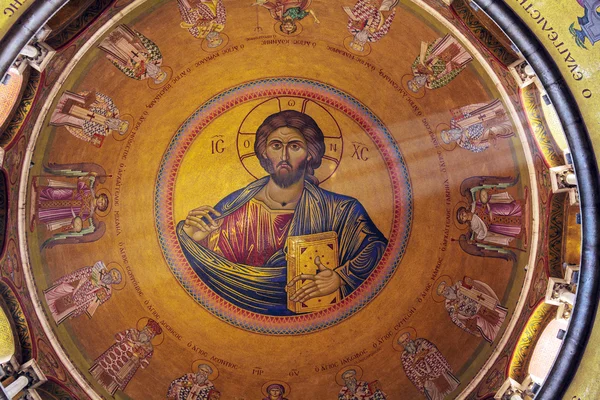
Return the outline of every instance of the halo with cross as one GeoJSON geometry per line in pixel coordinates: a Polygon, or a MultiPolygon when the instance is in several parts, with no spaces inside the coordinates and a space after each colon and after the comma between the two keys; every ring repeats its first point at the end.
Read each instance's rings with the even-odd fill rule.
{"type": "Polygon", "coordinates": [[[254,151],[256,132],[265,119],[271,115],[286,110],[295,110],[311,116],[323,131],[326,149],[323,157],[321,166],[315,171],[315,175],[319,182],[324,182],[332,176],[339,166],[343,152],[343,140],[341,128],[331,113],[323,106],[312,100],[301,97],[274,97],[263,102],[252,109],[246,116],[238,129],[237,142],[238,155],[240,161],[248,173],[256,179],[266,176],[266,172],[261,165],[254,151]]]}

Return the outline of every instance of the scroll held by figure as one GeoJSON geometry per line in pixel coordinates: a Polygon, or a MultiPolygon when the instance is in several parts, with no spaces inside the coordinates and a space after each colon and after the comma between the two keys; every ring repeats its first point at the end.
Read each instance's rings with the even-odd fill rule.
{"type": "Polygon", "coordinates": [[[268,116],[257,130],[254,148],[261,165],[269,175],[259,179],[225,197],[213,207],[207,205],[191,210],[184,221],[180,221],[177,227],[177,234],[182,251],[194,271],[210,289],[227,301],[245,310],[267,315],[286,316],[315,311],[329,306],[349,295],[361,285],[376,267],[386,248],[387,241],[358,200],[322,189],[314,174],[321,164],[325,149],[323,132],[313,118],[299,111],[285,110],[268,116]]]}
{"type": "Polygon", "coordinates": [[[153,80],[155,84],[162,84],[166,79],[168,74],[161,67],[163,59],[161,51],[154,42],[142,34],[125,25],[118,25],[97,47],[105,52],[108,59],[112,64],[127,76],[136,80],[142,80],[149,79],[153,80]]]}
{"type": "Polygon", "coordinates": [[[447,85],[459,75],[473,59],[472,57],[456,39],[448,33],[443,37],[436,40],[430,44],[422,41],[420,54],[415,60],[412,65],[413,78],[407,84],[409,89],[413,92],[419,92],[422,88],[433,89],[438,89],[447,85]]]}

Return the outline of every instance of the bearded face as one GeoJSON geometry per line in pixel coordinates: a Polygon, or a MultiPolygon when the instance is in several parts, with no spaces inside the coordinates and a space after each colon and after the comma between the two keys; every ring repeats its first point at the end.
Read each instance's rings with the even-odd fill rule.
{"type": "Polygon", "coordinates": [[[307,164],[310,157],[307,150],[306,142],[300,131],[294,128],[283,127],[272,132],[267,139],[267,147],[264,156],[268,161],[266,169],[277,186],[284,188],[288,187],[304,178],[307,164]]]}

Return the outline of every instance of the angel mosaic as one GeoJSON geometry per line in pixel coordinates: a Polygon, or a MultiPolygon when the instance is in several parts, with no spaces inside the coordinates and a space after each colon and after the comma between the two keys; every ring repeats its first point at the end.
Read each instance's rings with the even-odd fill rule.
{"type": "Polygon", "coordinates": [[[440,134],[442,141],[447,145],[454,143],[464,149],[476,153],[483,152],[492,146],[496,148],[498,139],[507,139],[515,135],[515,131],[508,115],[499,99],[486,103],[479,103],[458,108],[450,111],[453,116],[451,120],[449,129],[442,130],[440,134]]]}
{"type": "Polygon", "coordinates": [[[152,79],[155,84],[162,84],[166,79],[168,74],[161,67],[163,59],[161,51],[154,42],[142,34],[125,25],[119,25],[105,38],[101,42],[97,47],[105,52],[107,57],[112,64],[127,76],[136,80],[152,79]]]}
{"type": "Polygon", "coordinates": [[[402,366],[407,377],[420,392],[428,399],[442,400],[459,386],[460,382],[453,372],[451,367],[446,359],[435,345],[427,339],[417,337],[408,332],[404,332],[398,337],[396,345],[402,350],[401,359],[402,366]]]}
{"type": "Polygon", "coordinates": [[[124,135],[129,131],[130,122],[121,117],[120,111],[116,106],[111,98],[99,92],[93,91],[83,91],[79,93],[74,93],[66,90],[61,96],[50,120],[50,125],[58,127],[65,127],[67,131],[75,137],[96,147],[101,147],[106,137],[112,132],[120,136],[124,135]]]}
{"type": "Polygon", "coordinates": [[[430,43],[422,42],[419,56],[415,60],[412,65],[413,78],[407,82],[408,88],[413,92],[418,93],[422,88],[433,89],[437,89],[447,85],[460,74],[473,59],[472,57],[456,39],[449,34],[430,43]]]}
{"type": "Polygon", "coordinates": [[[527,216],[524,211],[525,202],[518,201],[506,190],[518,182],[519,178],[486,176],[477,176],[463,180],[460,189],[461,194],[470,201],[456,208],[456,218],[458,223],[468,228],[468,233],[460,235],[459,245],[466,253],[477,256],[499,258],[515,261],[516,257],[515,251],[523,251],[525,250],[511,245],[514,240],[525,240],[525,233],[527,222],[527,216]]]}
{"type": "Polygon", "coordinates": [[[453,323],[465,331],[477,337],[481,337],[491,344],[494,341],[507,315],[507,308],[503,307],[494,291],[488,285],[483,282],[468,277],[453,284],[443,279],[438,285],[436,291],[438,296],[443,296],[445,307],[453,323]]]}
{"type": "Polygon", "coordinates": [[[342,7],[348,16],[348,30],[354,36],[349,45],[353,50],[360,52],[365,51],[365,46],[367,42],[376,42],[386,36],[396,15],[396,7],[400,0],[358,0],[353,8],[347,7],[342,7]],[[390,13],[385,17],[384,12],[390,13]]]}
{"type": "Polygon", "coordinates": [[[84,267],[66,275],[56,281],[48,288],[44,291],[44,295],[52,316],[56,324],[60,324],[68,319],[75,318],[86,314],[90,319],[98,308],[112,297],[113,288],[120,285],[123,279],[122,273],[116,268],[108,269],[102,261],[98,261],[92,266],[84,267]]]}
{"type": "Polygon", "coordinates": [[[225,27],[227,15],[223,0],[177,0],[178,6],[182,21],[180,25],[182,28],[187,29],[192,36],[199,39],[205,39],[209,48],[214,48],[218,47],[224,42],[221,33],[225,27]]]}
{"type": "Polygon", "coordinates": [[[78,164],[51,164],[43,168],[47,175],[32,177],[32,208],[30,218],[30,225],[32,229],[36,223],[42,224],[46,230],[52,232],[53,236],[48,239],[42,244],[42,248],[49,248],[61,244],[73,244],[91,242],[95,241],[102,237],[106,228],[104,223],[98,219],[100,214],[104,215],[109,212],[110,202],[108,190],[98,190],[98,184],[105,183],[107,176],[103,168],[96,164],[90,163],[78,164]]]}
{"type": "Polygon", "coordinates": [[[312,3],[312,0],[256,0],[255,6],[261,6],[269,10],[271,17],[279,23],[279,29],[283,34],[292,35],[298,31],[298,22],[310,15],[312,16],[316,24],[320,23],[315,13],[310,7],[312,3]]]}
{"type": "Polygon", "coordinates": [[[151,319],[146,319],[145,325],[139,329],[133,328],[120,332],[115,335],[115,343],[95,360],[89,371],[92,376],[113,396],[117,390],[123,391],[139,369],[143,369],[147,368],[153,355],[156,340],[161,340],[164,335],[159,323],[151,319]]]}

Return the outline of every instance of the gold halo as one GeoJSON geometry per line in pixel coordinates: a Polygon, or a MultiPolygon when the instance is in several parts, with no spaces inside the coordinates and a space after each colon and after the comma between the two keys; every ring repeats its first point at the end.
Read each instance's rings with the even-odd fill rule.
{"type": "Polygon", "coordinates": [[[118,134],[117,132],[113,130],[112,133],[112,138],[116,141],[122,141],[126,139],[128,137],[132,130],[133,125],[135,121],[135,118],[130,114],[124,114],[120,116],[120,120],[124,120],[129,123],[127,131],[122,135],[118,134]]]}
{"type": "Polygon", "coordinates": [[[353,370],[356,372],[356,376],[357,380],[361,380],[363,373],[363,371],[361,367],[357,365],[351,365],[343,368],[337,372],[335,379],[337,384],[341,386],[345,386],[345,383],[342,378],[342,375],[349,370],[353,370]]]}
{"type": "Polygon", "coordinates": [[[372,49],[372,47],[369,42],[366,42],[364,46],[364,50],[361,52],[354,49],[350,47],[350,43],[351,43],[354,37],[352,36],[348,36],[344,38],[343,44],[346,50],[354,55],[361,57],[363,57],[367,56],[371,53],[372,49]]]}
{"type": "Polygon", "coordinates": [[[457,147],[457,143],[456,141],[452,143],[448,144],[447,144],[442,140],[441,135],[441,131],[447,128],[449,129],[450,125],[446,123],[441,123],[436,126],[435,133],[436,131],[436,137],[439,141],[440,145],[444,150],[448,151],[452,151],[457,147]]]}
{"type": "Polygon", "coordinates": [[[268,397],[267,389],[270,385],[274,384],[278,384],[282,386],[283,386],[285,392],[283,394],[287,395],[291,392],[291,388],[290,385],[285,382],[281,381],[279,381],[273,380],[275,381],[271,381],[264,383],[261,389],[263,396],[268,397]]]}
{"type": "Polygon", "coordinates": [[[102,194],[106,194],[108,198],[108,206],[106,210],[105,211],[101,211],[96,208],[95,213],[100,217],[106,217],[110,213],[112,206],[112,202],[113,200],[110,192],[107,188],[104,188],[100,189],[95,192],[95,196],[97,197],[102,194]]]}
{"type": "Polygon", "coordinates": [[[121,282],[119,285],[111,284],[110,286],[113,290],[118,291],[122,290],[126,285],[126,275],[124,270],[122,266],[116,262],[112,262],[105,266],[107,267],[106,268],[107,272],[114,268],[118,270],[121,274],[122,280],[121,278],[121,282]]]}
{"type": "Polygon", "coordinates": [[[408,81],[412,79],[415,76],[412,74],[406,74],[402,76],[401,80],[402,86],[409,95],[414,98],[419,99],[423,98],[428,90],[424,87],[420,88],[418,92],[415,93],[408,88],[408,81]]]}
{"type": "Polygon", "coordinates": [[[208,376],[209,381],[214,381],[218,378],[219,374],[219,372],[217,368],[213,363],[209,361],[204,359],[199,359],[201,360],[196,360],[192,362],[191,369],[193,373],[197,373],[199,365],[205,364],[208,365],[212,368],[213,372],[212,374],[208,376]]]}
{"type": "Polygon", "coordinates": [[[404,347],[398,343],[398,339],[403,335],[405,334],[409,334],[412,339],[417,339],[417,332],[414,328],[410,327],[406,327],[397,332],[397,333],[394,337],[392,344],[394,350],[401,352],[404,352],[404,347]]]}
{"type": "Polygon", "coordinates": [[[202,39],[201,46],[202,50],[208,53],[212,53],[220,50],[224,48],[229,42],[229,36],[222,32],[219,33],[222,38],[222,42],[219,46],[212,48],[208,46],[206,38],[202,39]]]}
{"type": "Polygon", "coordinates": [[[451,277],[447,275],[444,275],[437,279],[433,286],[431,293],[432,299],[433,297],[434,302],[438,303],[442,303],[445,302],[446,298],[441,294],[440,294],[438,289],[441,284],[444,283],[448,286],[453,286],[453,281],[451,277]]]}
{"type": "Polygon", "coordinates": [[[341,162],[343,154],[343,138],[341,129],[337,121],[326,108],[313,100],[295,96],[281,96],[268,99],[253,108],[244,118],[240,124],[236,141],[239,160],[242,165],[251,176],[256,179],[266,176],[266,171],[262,168],[254,151],[254,144],[257,130],[262,122],[269,116],[277,112],[288,110],[295,110],[306,114],[312,117],[323,131],[326,150],[321,165],[314,173],[321,184],[326,181],[335,173],[341,162]]]}
{"type": "MultiPolygon", "coordinates": [[[[153,346],[157,346],[161,345],[164,341],[164,329],[160,334],[154,337],[151,341],[151,342],[153,346]]],[[[136,326],[136,330],[140,331],[147,325],[147,321],[151,319],[147,317],[142,317],[137,321],[136,326]]],[[[154,321],[158,323],[155,319],[154,321]]]]}
{"type": "Polygon", "coordinates": [[[303,30],[303,26],[297,19],[296,23],[296,27],[297,27],[296,31],[290,34],[287,34],[282,31],[281,32],[280,26],[281,28],[282,22],[281,21],[275,22],[274,27],[275,33],[287,38],[297,36],[301,34],[303,30]]]}
{"type": "Polygon", "coordinates": [[[156,84],[152,78],[146,78],[146,81],[149,88],[154,90],[158,90],[160,89],[168,83],[169,83],[170,79],[172,78],[173,72],[172,68],[168,66],[160,66],[160,67],[167,75],[164,80],[160,83],[156,84]]]}
{"type": "Polygon", "coordinates": [[[464,231],[468,229],[468,224],[464,223],[460,223],[457,218],[457,212],[460,207],[464,207],[468,210],[470,210],[470,204],[465,201],[460,201],[455,204],[455,205],[452,212],[451,217],[456,228],[460,230],[460,231],[464,231]]]}

